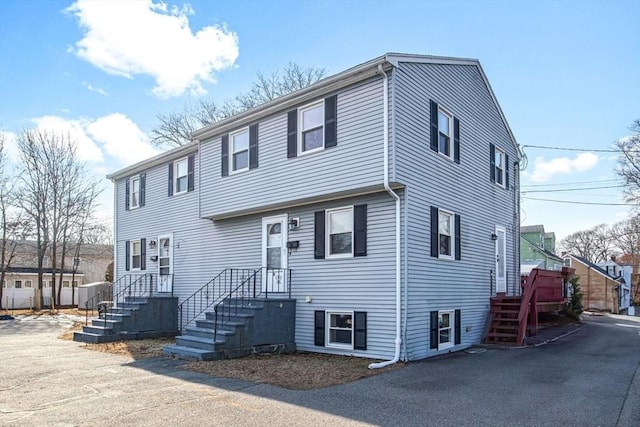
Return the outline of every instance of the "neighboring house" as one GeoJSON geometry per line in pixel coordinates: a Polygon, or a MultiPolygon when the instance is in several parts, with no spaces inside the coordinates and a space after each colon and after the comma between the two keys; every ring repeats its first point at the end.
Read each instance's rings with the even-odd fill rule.
{"type": "MultiPolygon", "coordinates": [[[[84,278],[83,283],[100,282],[105,280],[105,274],[107,267],[113,260],[113,246],[100,244],[84,244],[80,246],[79,256],[76,257],[76,246],[69,243],[65,256],[64,270],[75,270],[82,273],[84,278]]],[[[37,268],[37,242],[30,240],[18,240],[16,244],[15,256],[9,265],[15,267],[22,267],[37,268]]],[[[52,259],[50,249],[44,259],[44,268],[51,268],[52,259]]],[[[58,258],[56,262],[60,268],[60,248],[58,248],[58,258]]]]}
{"type": "MultiPolygon", "coordinates": [[[[596,310],[609,311],[613,313],[619,313],[628,307],[628,302],[625,307],[623,298],[626,292],[630,291],[630,286],[626,284],[621,275],[614,276],[613,265],[604,265],[609,268],[610,273],[604,268],[579,256],[569,254],[564,256],[566,266],[575,269],[575,275],[579,277],[579,283],[581,291],[583,295],[583,305],[586,310],[596,310]]],[[[616,273],[620,271],[616,269],[616,273]]]]}
{"type": "Polygon", "coordinates": [[[606,271],[609,276],[616,278],[622,278],[622,283],[619,292],[619,312],[625,312],[631,305],[633,282],[632,283],[633,267],[629,265],[624,265],[618,262],[615,256],[611,256],[610,260],[596,264],[601,268],[606,271]]]}
{"type": "MultiPolygon", "coordinates": [[[[37,306],[36,301],[36,291],[38,280],[38,269],[31,267],[9,267],[6,271],[3,286],[2,300],[0,302],[0,308],[7,309],[12,309],[33,308],[37,306]]],[[[83,283],[84,279],[84,274],[65,269],[64,272],[59,305],[66,306],[77,305],[78,298],[77,293],[77,287],[83,283]]],[[[42,293],[45,306],[50,306],[52,294],[52,269],[47,268],[43,270],[45,274],[42,293]]],[[[55,270],[56,280],[59,280],[59,270],[55,270]]]]}
{"type": "Polygon", "coordinates": [[[550,270],[561,270],[563,265],[563,259],[555,254],[555,233],[551,232],[545,232],[543,225],[533,225],[531,226],[522,226],[520,230],[520,252],[521,274],[528,275],[531,270],[535,268],[550,270]]]}
{"type": "MultiPolygon", "coordinates": [[[[313,85],[194,132],[194,142],[109,175],[115,186],[115,284],[131,275],[158,276],[158,290],[176,296],[181,304],[207,283],[217,283],[223,273],[246,280],[240,269],[261,269],[257,290],[289,293],[295,305],[295,344],[298,350],[352,355],[369,358],[414,360],[463,349],[482,341],[491,297],[494,293],[513,293],[519,286],[519,149],[478,60],[415,55],[388,54],[322,80],[313,85]]],[[[204,320],[184,329],[177,346],[186,348],[188,341],[205,349],[204,320]]]]}

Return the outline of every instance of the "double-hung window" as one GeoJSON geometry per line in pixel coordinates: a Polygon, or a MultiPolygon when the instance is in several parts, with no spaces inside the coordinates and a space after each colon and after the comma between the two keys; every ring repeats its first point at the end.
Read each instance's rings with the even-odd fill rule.
{"type": "Polygon", "coordinates": [[[431,256],[437,258],[461,260],[461,216],[434,206],[431,206],[430,214],[431,218],[430,228],[431,242],[431,256]]]}
{"type": "Polygon", "coordinates": [[[460,163],[460,122],[459,118],[454,116],[450,111],[441,106],[435,100],[430,100],[430,149],[437,152],[450,159],[456,163],[460,163]]]}
{"type": "Polygon", "coordinates": [[[505,185],[505,175],[504,171],[505,167],[505,153],[500,149],[496,147],[495,152],[495,180],[496,184],[503,186],[505,185]]]}
{"type": "Polygon", "coordinates": [[[62,287],[65,288],[69,288],[70,286],[70,281],[68,280],[63,280],[62,287]]]}
{"type": "Polygon", "coordinates": [[[23,284],[22,280],[14,280],[14,288],[18,289],[21,288],[22,288],[22,284],[23,284]]]}
{"type": "Polygon", "coordinates": [[[249,129],[245,129],[230,135],[231,144],[230,168],[231,172],[237,172],[247,170],[249,169],[249,129]]]}
{"type": "Polygon", "coordinates": [[[320,102],[299,109],[300,134],[299,141],[300,139],[299,154],[320,150],[320,149],[324,148],[324,103],[320,102]]]}
{"type": "MultiPolygon", "coordinates": [[[[501,187],[508,189],[509,187],[509,157],[504,150],[491,143],[490,146],[490,180],[501,187]]],[[[541,246],[543,246],[543,239],[541,235],[541,246]]]]}
{"type": "Polygon", "coordinates": [[[334,209],[326,211],[327,225],[327,250],[328,258],[337,257],[353,257],[353,207],[334,209]]]}
{"type": "Polygon", "coordinates": [[[132,178],[130,183],[131,187],[130,192],[130,208],[132,209],[136,208],[140,206],[140,176],[132,178]]]}
{"type": "Polygon", "coordinates": [[[327,322],[328,326],[327,331],[327,346],[330,347],[353,348],[353,313],[349,312],[327,312],[327,322]]]}
{"type": "Polygon", "coordinates": [[[25,280],[24,283],[24,287],[27,288],[32,288],[32,280],[25,280]]]}
{"type": "Polygon", "coordinates": [[[448,157],[452,157],[452,146],[451,142],[453,133],[453,116],[441,107],[438,107],[438,151],[448,157]]]}
{"type": "Polygon", "coordinates": [[[184,158],[179,160],[174,163],[174,179],[175,185],[174,190],[174,194],[178,194],[182,193],[187,192],[188,186],[188,158],[184,158]]]}
{"type": "Polygon", "coordinates": [[[337,146],[337,95],[333,95],[325,98],[289,111],[287,115],[287,158],[294,158],[300,155],[321,151],[328,148],[337,146]]]}
{"type": "Polygon", "coordinates": [[[141,270],[141,244],[140,240],[132,240],[131,243],[131,270],[141,270]]]}
{"type": "Polygon", "coordinates": [[[439,258],[453,258],[453,240],[454,218],[453,214],[445,211],[439,210],[438,232],[439,252],[439,258]]]}

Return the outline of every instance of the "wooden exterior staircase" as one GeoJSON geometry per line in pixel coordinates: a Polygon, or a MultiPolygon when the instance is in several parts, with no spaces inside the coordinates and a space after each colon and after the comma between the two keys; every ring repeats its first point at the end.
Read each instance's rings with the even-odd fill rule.
{"type": "Polygon", "coordinates": [[[488,344],[511,345],[521,346],[525,344],[526,336],[537,336],[538,324],[538,313],[543,312],[557,311],[563,308],[568,296],[566,283],[576,270],[564,267],[561,271],[555,271],[539,269],[533,269],[528,276],[523,276],[521,281],[522,295],[518,296],[508,296],[504,294],[499,294],[490,299],[490,321],[484,342],[488,344]]]}

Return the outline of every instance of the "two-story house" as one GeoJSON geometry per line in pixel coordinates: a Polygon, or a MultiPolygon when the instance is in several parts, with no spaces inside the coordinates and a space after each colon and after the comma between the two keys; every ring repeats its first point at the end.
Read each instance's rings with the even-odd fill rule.
{"type": "Polygon", "coordinates": [[[520,231],[520,252],[521,274],[528,275],[531,270],[535,268],[539,268],[549,270],[561,270],[563,263],[563,259],[559,256],[555,254],[555,233],[551,232],[545,232],[543,225],[531,225],[529,226],[521,226],[520,231]]]}
{"type": "Polygon", "coordinates": [[[167,353],[189,355],[189,347],[195,348],[192,357],[213,358],[205,329],[214,322],[210,306],[195,314],[193,300],[210,296],[206,283],[223,285],[229,275],[244,282],[251,275],[259,293],[276,293],[295,303],[291,331],[296,349],[381,359],[412,360],[463,349],[481,341],[488,317],[490,297],[496,293],[513,293],[519,285],[519,148],[478,60],[401,54],[387,54],[319,81],[315,84],[194,132],[192,143],[110,174],[115,186],[115,278],[138,274],[158,274],[159,290],[177,296],[181,318],[191,310],[188,321],[178,323],[183,335],[167,353]]]}

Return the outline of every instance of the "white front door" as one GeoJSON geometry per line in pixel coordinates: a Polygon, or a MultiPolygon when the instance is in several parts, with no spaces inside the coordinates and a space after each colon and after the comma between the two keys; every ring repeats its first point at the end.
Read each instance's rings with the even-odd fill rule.
{"type": "Polygon", "coordinates": [[[505,228],[496,225],[495,232],[497,238],[495,241],[495,256],[496,278],[496,293],[506,293],[507,288],[506,283],[506,232],[505,228]]]}
{"type": "Polygon", "coordinates": [[[287,260],[288,256],[287,249],[287,215],[283,215],[263,218],[262,223],[263,236],[262,243],[262,264],[263,268],[262,277],[262,292],[287,292],[287,260]]]}
{"type": "Polygon", "coordinates": [[[172,241],[172,235],[163,235],[158,237],[158,285],[157,292],[171,292],[172,290],[173,277],[172,270],[172,248],[173,250],[172,241]]]}

